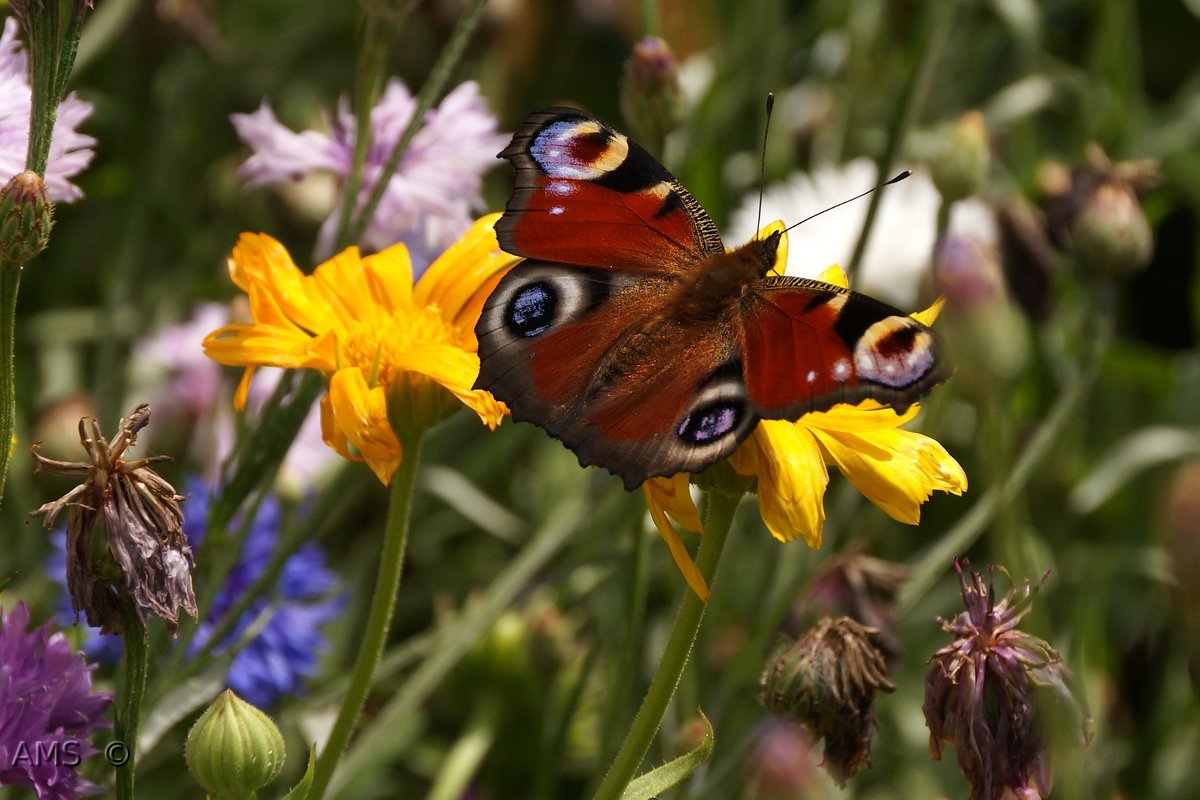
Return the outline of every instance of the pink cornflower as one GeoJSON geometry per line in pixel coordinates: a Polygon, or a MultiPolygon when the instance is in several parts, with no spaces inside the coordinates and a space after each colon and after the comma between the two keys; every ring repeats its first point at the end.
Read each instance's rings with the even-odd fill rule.
{"type": "MultiPolygon", "coordinates": [[[[407,245],[416,278],[437,254],[443,252],[470,227],[474,211],[482,206],[481,189],[482,173],[496,164],[496,153],[508,142],[508,136],[497,132],[497,123],[475,83],[469,81],[452,90],[437,108],[429,112],[388,185],[380,205],[360,243],[370,250],[381,250],[401,240],[407,245]]],[[[351,167],[356,121],[346,98],[341,98],[334,119],[326,119],[327,132],[308,130],[297,133],[281,124],[265,101],[253,114],[234,114],[231,118],[240,137],[254,151],[238,172],[252,187],[296,181],[320,170],[332,172],[343,185],[351,167]]],[[[417,102],[403,83],[394,79],[388,83],[371,115],[371,140],[358,203],[363,202],[378,179],[388,157],[412,117],[417,102]]],[[[319,259],[331,254],[341,205],[341,197],[320,230],[317,249],[319,259]]]]}

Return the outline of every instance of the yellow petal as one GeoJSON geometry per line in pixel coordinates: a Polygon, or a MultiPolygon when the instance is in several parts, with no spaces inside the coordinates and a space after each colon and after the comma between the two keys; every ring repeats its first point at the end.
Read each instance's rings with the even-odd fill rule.
{"type": "Polygon", "coordinates": [[[846,431],[814,429],[813,433],[827,458],[868,498],[896,520],[910,524],[918,524],[920,517],[920,507],[936,489],[960,495],[966,489],[968,480],[961,467],[936,440],[921,434],[901,429],[881,430],[862,435],[846,431]]]}
{"type": "Polygon", "coordinates": [[[831,430],[843,430],[853,432],[863,432],[895,428],[913,419],[920,410],[919,404],[913,404],[901,415],[892,408],[869,399],[856,405],[838,404],[824,412],[812,412],[801,417],[800,423],[809,427],[831,430]]]}
{"type": "Polygon", "coordinates": [[[402,448],[388,422],[386,396],[382,387],[369,388],[360,369],[348,368],[337,371],[331,378],[329,390],[329,404],[338,433],[329,438],[344,436],[362,457],[355,459],[365,461],[382,483],[387,484],[400,461],[402,448]]]}
{"type": "Polygon", "coordinates": [[[689,516],[679,497],[687,497],[687,501],[699,529],[699,516],[691,501],[688,489],[688,475],[679,474],[669,478],[651,478],[643,484],[644,496],[653,521],[678,568],[690,587],[702,601],[708,601],[710,593],[703,577],[667,514],[669,509],[673,515],[679,510],[684,518],[689,516]]]}
{"type": "Polygon", "coordinates": [[[929,307],[921,311],[911,314],[912,318],[927,326],[932,326],[944,307],[945,303],[944,297],[939,296],[929,307]]]}
{"type": "Polygon", "coordinates": [[[257,316],[256,307],[264,309],[262,296],[256,301],[255,292],[269,296],[277,309],[274,313],[309,332],[323,331],[330,327],[330,314],[321,294],[315,290],[310,279],[297,268],[286,250],[278,241],[264,234],[242,233],[229,260],[230,275],[234,282],[250,296],[252,311],[257,321],[279,324],[277,319],[257,316]]]}
{"type": "Polygon", "coordinates": [[[837,263],[826,268],[817,276],[816,280],[843,288],[849,288],[849,283],[848,278],[845,272],[837,263]]]}
{"type": "Polygon", "coordinates": [[[464,311],[478,295],[481,287],[490,282],[489,291],[504,273],[521,259],[501,250],[494,231],[494,225],[501,215],[497,213],[484,216],[475,221],[469,230],[443,253],[427,268],[414,289],[413,302],[419,305],[436,304],[447,321],[473,330],[486,294],[479,298],[472,315],[466,314],[469,319],[464,319],[464,311]]]}
{"type": "Polygon", "coordinates": [[[363,259],[366,270],[366,276],[372,295],[388,316],[412,307],[413,282],[411,260],[407,247],[401,242],[363,259]]]}
{"type": "Polygon", "coordinates": [[[472,388],[479,372],[479,361],[478,356],[454,346],[439,344],[422,344],[397,355],[392,366],[398,370],[416,372],[428,376],[447,389],[464,404],[477,413],[483,422],[494,430],[508,410],[488,392],[472,388]]]}
{"type": "Polygon", "coordinates": [[[820,547],[824,518],[823,496],[828,482],[828,473],[819,448],[811,433],[801,424],[769,420],[760,422],[754,432],[729,459],[737,472],[756,475],[758,482],[758,501],[762,518],[773,536],[781,541],[788,541],[799,536],[812,548],[820,547]]]}

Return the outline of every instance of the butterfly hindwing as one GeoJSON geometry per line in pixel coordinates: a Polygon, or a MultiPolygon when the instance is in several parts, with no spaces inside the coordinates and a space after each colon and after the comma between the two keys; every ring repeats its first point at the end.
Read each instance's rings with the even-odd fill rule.
{"type": "Polygon", "coordinates": [[[672,174],[640,146],[621,133],[578,109],[551,108],[533,112],[500,156],[511,160],[515,170],[513,193],[495,231],[504,250],[517,255],[563,263],[638,272],[681,273],[701,259],[723,251],[719,234],[710,217],[672,174]]]}

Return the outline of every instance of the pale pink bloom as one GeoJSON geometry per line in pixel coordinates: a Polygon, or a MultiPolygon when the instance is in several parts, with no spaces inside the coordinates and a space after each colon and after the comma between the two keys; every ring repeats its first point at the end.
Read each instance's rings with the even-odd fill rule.
{"type": "MultiPolygon", "coordinates": [[[[439,107],[430,111],[388,184],[382,201],[359,244],[376,251],[402,240],[407,244],[417,274],[468,228],[481,203],[482,173],[497,164],[496,153],[508,142],[508,136],[497,132],[497,124],[475,82],[464,82],[445,97],[439,107]]],[[[254,151],[238,172],[252,186],[272,185],[299,180],[316,171],[330,171],[343,183],[349,172],[353,153],[356,120],[345,97],[338,102],[336,119],[325,121],[328,132],[313,130],[295,132],[281,124],[265,101],[253,114],[234,114],[231,118],[240,137],[254,151]]],[[[357,202],[362,203],[378,179],[388,157],[411,119],[417,103],[403,83],[394,79],[389,82],[371,115],[372,140],[364,171],[364,184],[357,202]]],[[[341,206],[341,197],[320,230],[317,249],[319,259],[330,255],[341,206]]]]}
{"type": "MultiPolygon", "coordinates": [[[[5,20],[0,42],[0,186],[24,170],[29,138],[31,91],[29,80],[28,57],[17,38],[18,24],[14,17],[5,20]]],[[[95,138],[78,132],[76,128],[91,115],[94,106],[71,93],[59,104],[44,182],[50,199],[56,202],[72,202],[83,197],[82,191],[69,180],[88,167],[94,156],[95,138]]]]}

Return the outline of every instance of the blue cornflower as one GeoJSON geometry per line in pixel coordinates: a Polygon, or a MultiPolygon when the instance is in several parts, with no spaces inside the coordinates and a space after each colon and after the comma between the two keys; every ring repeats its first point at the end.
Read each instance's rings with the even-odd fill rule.
{"type": "MultiPolygon", "coordinates": [[[[319,656],[327,644],[319,626],[336,616],[344,604],[336,575],[328,569],[323,550],[314,543],[307,543],[286,561],[273,593],[258,599],[244,613],[227,639],[213,650],[219,653],[240,641],[245,631],[266,615],[260,630],[234,656],[226,678],[227,685],[243,698],[257,706],[269,706],[282,696],[301,693],[304,680],[316,674],[319,656]]],[[[269,495],[259,506],[240,557],[214,601],[212,610],[200,624],[188,653],[194,653],[208,641],[216,625],[263,572],[278,544],[281,515],[279,500],[269,495]]],[[[198,547],[205,531],[212,491],[198,482],[189,483],[190,498],[184,505],[184,530],[193,549],[198,547]]],[[[93,632],[84,642],[88,654],[112,657],[120,653],[120,641],[114,637],[100,637],[93,632]]],[[[63,536],[57,533],[53,538],[58,552],[48,570],[60,581],[64,573],[63,536]]]]}
{"type": "Polygon", "coordinates": [[[39,800],[72,800],[80,796],[101,793],[102,788],[78,776],[75,767],[98,751],[87,737],[99,729],[112,726],[105,715],[112,702],[112,694],[92,691],[91,668],[81,654],[74,652],[62,633],[52,631],[49,622],[27,632],[31,614],[24,602],[19,602],[8,614],[0,608],[0,786],[17,785],[35,789],[39,800]]]}

